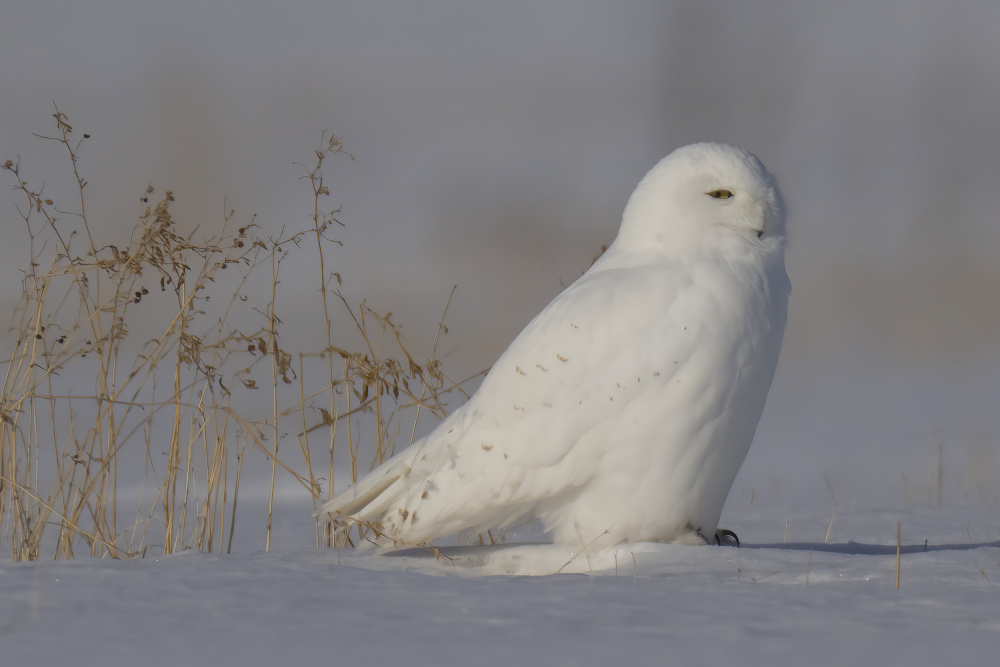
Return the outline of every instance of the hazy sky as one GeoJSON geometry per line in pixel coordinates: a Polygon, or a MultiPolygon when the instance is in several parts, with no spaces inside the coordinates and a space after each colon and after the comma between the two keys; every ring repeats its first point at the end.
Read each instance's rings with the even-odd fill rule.
{"type": "Polygon", "coordinates": [[[738,143],[756,152],[779,179],[789,206],[794,294],[790,347],[851,340],[892,352],[902,345],[923,354],[951,354],[956,344],[992,345],[999,332],[996,297],[1000,232],[991,202],[998,179],[1000,88],[994,69],[1000,58],[1000,6],[992,2],[512,2],[474,6],[464,2],[56,2],[44,1],[5,6],[0,31],[0,152],[22,155],[26,168],[58,187],[57,161],[29,132],[47,131],[53,99],[94,137],[83,152],[91,189],[92,219],[109,233],[133,225],[136,195],[149,183],[173,188],[190,224],[210,225],[222,215],[223,201],[273,227],[302,224],[310,203],[293,162],[309,158],[323,128],[341,135],[357,160],[339,165],[333,185],[347,225],[342,273],[357,296],[380,296],[396,313],[442,301],[453,283],[461,285],[456,309],[487,334],[486,355],[495,354],[538,308],[585,267],[602,243],[612,240],[626,196],[649,166],[676,146],[704,138],[738,143]],[[929,315],[938,311],[969,323],[959,333],[929,315]],[[495,328],[496,312],[510,313],[510,324],[495,328]]]}
{"type": "MultiPolygon", "coordinates": [[[[429,341],[452,284],[460,285],[450,319],[455,363],[468,368],[487,366],[540,307],[585,269],[602,244],[613,239],[625,200],[645,171],[676,146],[702,139],[736,143],[754,151],[777,177],[789,209],[792,302],[785,356],[770,403],[779,415],[817,383],[811,360],[830,357],[833,368],[864,367],[868,360],[940,364],[942,385],[909,405],[920,432],[969,421],[942,407],[943,397],[965,381],[955,365],[996,359],[1000,325],[1000,226],[994,201],[1000,177],[1000,77],[1000,4],[990,0],[805,2],[797,1],[644,2],[284,1],[40,1],[4,4],[0,23],[0,159],[20,155],[29,180],[45,180],[50,194],[68,200],[66,162],[30,132],[50,132],[53,99],[91,139],[82,150],[90,219],[107,243],[135,224],[139,195],[148,184],[175,190],[175,215],[187,227],[218,225],[226,203],[271,231],[308,226],[312,201],[296,161],[309,161],[324,128],[336,132],[356,159],[338,161],[330,173],[334,201],[343,208],[345,250],[335,259],[349,295],[398,314],[416,340],[429,341]]],[[[0,280],[15,288],[24,251],[12,196],[1,195],[5,242],[0,250],[0,280]]],[[[992,419],[976,425],[993,438],[992,419]]],[[[845,398],[845,416],[858,407],[845,398]]]]}

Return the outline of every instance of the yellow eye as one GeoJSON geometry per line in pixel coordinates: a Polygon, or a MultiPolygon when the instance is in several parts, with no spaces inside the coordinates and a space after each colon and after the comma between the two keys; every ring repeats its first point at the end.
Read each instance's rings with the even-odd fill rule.
{"type": "Polygon", "coordinates": [[[710,196],[717,199],[728,199],[734,196],[732,192],[724,189],[712,191],[705,193],[710,196]]]}

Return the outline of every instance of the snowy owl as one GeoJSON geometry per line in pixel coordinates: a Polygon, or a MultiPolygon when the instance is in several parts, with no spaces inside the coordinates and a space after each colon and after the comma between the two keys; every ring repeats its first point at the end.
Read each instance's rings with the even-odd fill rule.
{"type": "Polygon", "coordinates": [[[616,240],[589,270],[545,307],[523,330],[496,362],[476,393],[432,432],[323,505],[320,515],[337,523],[340,534],[361,522],[396,545],[427,545],[434,539],[462,531],[485,532],[540,519],[555,543],[608,546],[624,542],[706,543],[715,538],[722,507],[752,441],[775,370],[784,331],[790,286],[784,264],[785,230],[780,199],[774,179],[752,153],[725,144],[698,143],[675,150],[650,170],[628,200],[616,240]]]}

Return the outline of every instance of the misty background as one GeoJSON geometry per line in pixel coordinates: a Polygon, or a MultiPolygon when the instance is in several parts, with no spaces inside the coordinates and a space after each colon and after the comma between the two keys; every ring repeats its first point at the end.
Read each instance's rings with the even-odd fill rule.
{"type": "MultiPolygon", "coordinates": [[[[533,315],[582,272],[615,234],[626,199],[645,172],[673,148],[702,139],[738,144],[754,152],[777,178],[788,208],[788,271],[794,286],[783,354],[757,438],[728,503],[758,502],[873,505],[936,502],[940,464],[946,503],[995,504],[1000,490],[1000,262],[1000,229],[995,198],[1000,186],[1000,4],[986,0],[806,2],[779,0],[470,3],[456,0],[339,2],[335,1],[40,1],[4,4],[0,18],[0,161],[20,157],[29,181],[44,179],[49,197],[72,203],[74,184],[61,147],[30,136],[53,133],[53,100],[90,139],[80,149],[91,225],[104,243],[134,227],[146,185],[175,191],[174,217],[183,229],[219,227],[228,206],[269,233],[309,226],[313,196],[297,162],[310,163],[324,129],[339,135],[354,159],[336,159],[326,174],[344,226],[333,262],[349,298],[392,313],[418,347],[428,354],[452,286],[458,284],[443,345],[449,374],[459,378],[489,366],[533,315]]],[[[27,241],[5,171],[0,196],[0,303],[9,314],[18,297],[27,241]]],[[[303,310],[295,327],[304,344],[317,348],[322,332],[303,310]]],[[[313,302],[314,281],[302,276],[302,302],[313,302]]],[[[286,321],[294,311],[294,296],[284,302],[286,321]]],[[[288,267],[285,285],[296,284],[295,267],[288,267]]]]}

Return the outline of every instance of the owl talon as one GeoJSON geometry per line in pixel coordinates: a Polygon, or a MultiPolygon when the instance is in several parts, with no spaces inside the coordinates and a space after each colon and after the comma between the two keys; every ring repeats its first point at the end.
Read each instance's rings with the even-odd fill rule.
{"type": "Polygon", "coordinates": [[[740,548],[740,541],[736,533],[727,529],[717,529],[715,535],[715,544],[718,546],[722,546],[724,542],[724,538],[727,542],[731,538],[735,543],[736,548],[740,548]]]}

